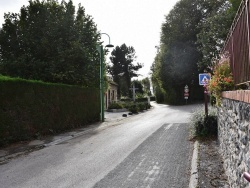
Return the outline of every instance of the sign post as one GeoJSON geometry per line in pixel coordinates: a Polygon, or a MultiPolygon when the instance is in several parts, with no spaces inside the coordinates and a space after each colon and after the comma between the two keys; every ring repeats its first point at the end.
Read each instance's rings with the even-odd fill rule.
{"type": "Polygon", "coordinates": [[[199,85],[203,85],[204,89],[204,93],[205,105],[205,114],[207,118],[208,115],[208,101],[207,97],[208,93],[207,86],[209,83],[211,77],[210,74],[206,73],[202,73],[204,74],[199,74],[199,85]]]}
{"type": "Polygon", "coordinates": [[[184,99],[186,100],[186,104],[187,104],[187,100],[189,96],[189,89],[187,84],[184,88],[184,99]]]}

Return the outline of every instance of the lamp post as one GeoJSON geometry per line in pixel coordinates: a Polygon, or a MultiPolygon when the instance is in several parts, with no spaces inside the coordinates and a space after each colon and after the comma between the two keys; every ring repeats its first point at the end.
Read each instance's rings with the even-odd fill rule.
{"type": "MultiPolygon", "coordinates": [[[[103,65],[104,58],[104,54],[103,45],[99,45],[98,44],[97,49],[100,55],[100,99],[101,107],[100,118],[101,122],[104,122],[104,63],[103,65]]],[[[108,36],[109,40],[109,44],[105,46],[109,48],[114,47],[110,42],[110,37],[109,35],[105,33],[100,33],[103,34],[104,34],[108,36]]]]}

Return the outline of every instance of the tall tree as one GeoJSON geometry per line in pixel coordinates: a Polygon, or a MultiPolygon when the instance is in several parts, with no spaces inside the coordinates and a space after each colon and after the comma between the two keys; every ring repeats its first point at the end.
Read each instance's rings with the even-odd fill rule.
{"type": "Polygon", "coordinates": [[[210,15],[199,24],[199,28],[201,29],[200,33],[197,35],[198,39],[197,42],[199,45],[199,50],[202,54],[202,59],[198,62],[199,68],[199,70],[209,72],[211,72],[212,65],[213,59],[217,59],[221,49],[224,45],[224,43],[228,34],[233,20],[240,4],[241,0],[231,0],[229,1],[225,0],[221,2],[222,3],[214,7],[213,11],[210,14],[210,15]]]}
{"type": "Polygon", "coordinates": [[[120,95],[125,96],[129,96],[129,89],[131,86],[131,80],[133,77],[137,77],[138,75],[137,71],[141,68],[142,68],[142,64],[138,63],[139,62],[135,63],[133,62],[136,61],[135,49],[131,46],[126,46],[126,44],[122,44],[121,46],[116,46],[114,50],[111,53],[110,61],[111,59],[111,64],[106,67],[108,71],[112,76],[115,82],[119,83],[118,93],[119,97],[120,95]]]}
{"type": "Polygon", "coordinates": [[[153,75],[152,79],[155,87],[160,87],[155,89],[161,101],[171,104],[177,104],[183,102],[183,89],[186,84],[190,86],[190,99],[198,99],[202,97],[202,89],[198,83],[198,68],[197,64],[202,58],[202,54],[199,50],[199,43],[197,43],[197,34],[199,34],[201,30],[200,26],[213,11],[218,10],[225,0],[220,0],[216,1],[212,0],[180,0],[166,17],[165,21],[162,26],[160,49],[156,57],[152,67],[153,75]]]}
{"type": "Polygon", "coordinates": [[[71,0],[67,4],[64,0],[60,3],[55,0],[30,0],[28,6],[23,6],[18,14],[9,13],[5,15],[5,22],[0,33],[0,57],[1,64],[0,73],[5,75],[14,76],[30,79],[34,79],[52,82],[56,82],[70,84],[78,84],[90,87],[97,86],[99,81],[95,75],[99,74],[98,61],[99,57],[96,51],[96,46],[100,37],[95,24],[90,16],[85,14],[84,8],[79,4],[77,13],[71,0]]]}

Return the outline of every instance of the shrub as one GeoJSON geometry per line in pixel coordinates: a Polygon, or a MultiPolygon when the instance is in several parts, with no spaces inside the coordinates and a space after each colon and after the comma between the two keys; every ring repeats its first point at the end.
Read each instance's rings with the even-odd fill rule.
{"type": "Polygon", "coordinates": [[[141,102],[139,103],[137,103],[137,104],[139,111],[142,111],[146,109],[146,107],[145,103],[141,102]]]}
{"type": "Polygon", "coordinates": [[[129,98],[121,98],[120,101],[125,102],[131,102],[133,100],[129,98]]]}
{"type": "Polygon", "coordinates": [[[129,102],[123,102],[123,104],[124,108],[128,109],[132,106],[136,104],[137,103],[135,103],[131,101],[129,102]]]}
{"type": "Polygon", "coordinates": [[[114,102],[110,104],[108,108],[109,109],[122,109],[123,107],[124,106],[120,103],[114,102]]]}
{"type": "Polygon", "coordinates": [[[140,97],[142,98],[138,98],[137,97],[136,102],[147,102],[148,100],[148,98],[146,97],[140,97]]]}
{"type": "Polygon", "coordinates": [[[139,108],[138,108],[136,104],[131,105],[128,109],[130,112],[134,113],[138,113],[139,108]]]}
{"type": "Polygon", "coordinates": [[[129,110],[130,112],[134,113],[138,113],[138,111],[141,111],[149,109],[152,106],[147,102],[122,102],[118,103],[120,104],[125,108],[129,110]]]}
{"type": "Polygon", "coordinates": [[[195,136],[200,136],[198,137],[217,135],[218,130],[217,121],[217,109],[213,107],[209,107],[209,112],[207,117],[206,117],[204,109],[204,107],[201,107],[197,108],[191,117],[191,124],[194,129],[194,132],[195,136]]]}

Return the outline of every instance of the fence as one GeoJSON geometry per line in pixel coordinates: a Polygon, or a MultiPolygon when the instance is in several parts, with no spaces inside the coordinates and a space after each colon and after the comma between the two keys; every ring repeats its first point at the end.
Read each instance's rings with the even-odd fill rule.
{"type": "Polygon", "coordinates": [[[225,54],[229,53],[230,65],[231,66],[234,79],[236,85],[242,85],[240,84],[250,83],[250,46],[249,48],[250,42],[250,28],[249,30],[250,22],[250,13],[249,0],[242,0],[240,7],[237,13],[227,38],[226,41],[225,45],[221,52],[221,54],[225,54]]]}

